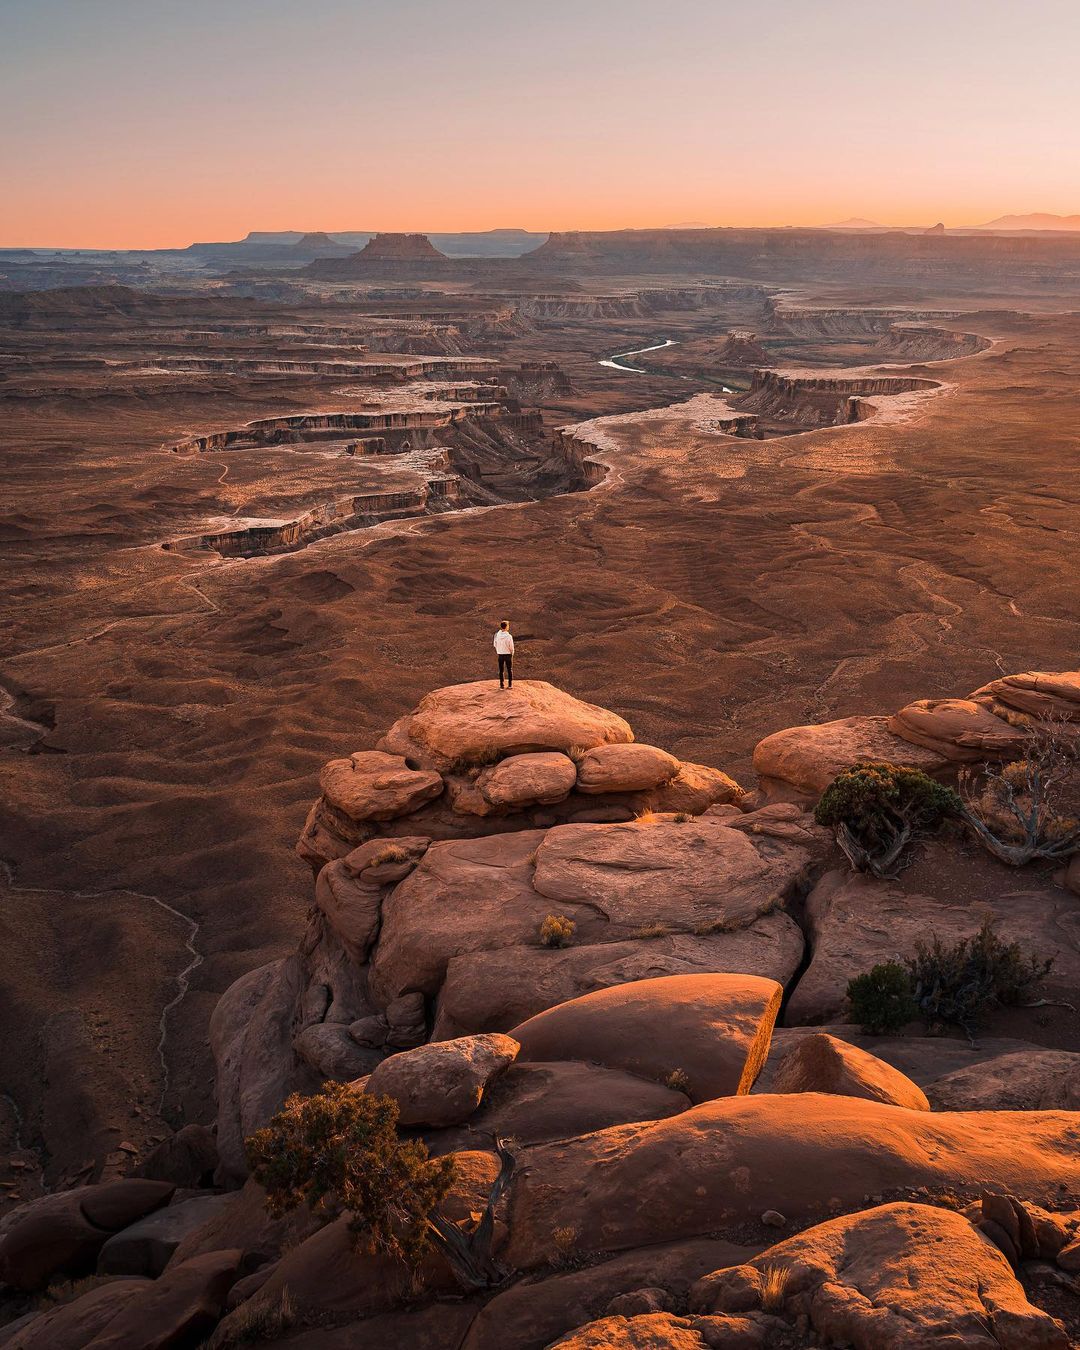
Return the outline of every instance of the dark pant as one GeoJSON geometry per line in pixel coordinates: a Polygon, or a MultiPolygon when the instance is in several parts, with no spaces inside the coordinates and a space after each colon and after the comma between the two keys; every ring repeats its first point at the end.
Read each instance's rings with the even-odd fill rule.
{"type": "Polygon", "coordinates": [[[502,687],[505,673],[509,685],[512,687],[513,679],[513,658],[511,654],[498,654],[498,665],[500,686],[502,687]]]}

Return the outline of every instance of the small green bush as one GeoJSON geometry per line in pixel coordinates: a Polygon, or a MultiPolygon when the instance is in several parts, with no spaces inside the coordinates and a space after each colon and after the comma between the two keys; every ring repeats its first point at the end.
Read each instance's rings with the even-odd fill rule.
{"type": "Polygon", "coordinates": [[[455,1170],[452,1157],[431,1159],[423,1142],[400,1140],[397,1131],[398,1105],[393,1099],[359,1092],[347,1084],[329,1082],[314,1096],[292,1095],[271,1122],[246,1140],[246,1153],[253,1177],[266,1189],[266,1207],[276,1217],[305,1203],[313,1212],[329,1215],[342,1210],[351,1211],[350,1227],[358,1245],[367,1251],[397,1257],[415,1270],[431,1243],[433,1211],[449,1191],[455,1170]]]}
{"type": "Polygon", "coordinates": [[[895,876],[907,846],[916,835],[937,829],[945,819],[961,814],[962,804],[958,794],[920,772],[884,762],[860,761],[839,773],[820,798],[814,814],[818,824],[834,830],[836,838],[854,868],[881,877],[895,876]]]}
{"type": "Polygon", "coordinates": [[[568,946],[572,940],[576,925],[573,921],[562,915],[548,914],[540,925],[539,938],[542,945],[551,948],[563,948],[568,946]]]}
{"type": "Polygon", "coordinates": [[[688,1076],[682,1068],[676,1068],[669,1073],[665,1080],[665,1086],[672,1091],[677,1091],[689,1095],[690,1087],[690,1081],[688,1076]]]}
{"type": "Polygon", "coordinates": [[[847,993],[853,1017],[867,1034],[884,1035],[895,1033],[918,1015],[919,1009],[914,997],[911,976],[906,966],[895,960],[875,965],[871,970],[852,979],[848,984],[847,993]]]}

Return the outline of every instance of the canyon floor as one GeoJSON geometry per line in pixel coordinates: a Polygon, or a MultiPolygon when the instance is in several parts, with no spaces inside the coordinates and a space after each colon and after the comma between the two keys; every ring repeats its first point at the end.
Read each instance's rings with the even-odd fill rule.
{"type": "MultiPolygon", "coordinates": [[[[4,466],[0,754],[0,1011],[0,1145],[10,1157],[0,1210],[53,1187],[116,1177],[174,1128],[215,1118],[209,1019],[223,991],[248,972],[294,952],[311,906],[311,870],[294,852],[325,762],[368,749],[430,690],[490,678],[494,627],[512,621],[517,679],[544,681],[627,719],[637,739],[754,787],[753,747],[779,729],[859,715],[891,715],[914,699],[963,697],[1001,674],[1074,669],[1080,642],[1076,561],[1080,544],[1080,314],[1052,296],[955,288],[640,275],[483,279],[311,287],[288,302],[195,292],[179,298],[113,286],[43,292],[0,306],[0,453],[4,466]]],[[[992,1035],[1080,1052],[1080,1021],[1062,1007],[1002,1016],[992,1035]]],[[[938,890],[991,887],[989,865],[974,850],[938,890]]],[[[1050,867],[1026,869],[1031,887],[1051,889],[1050,867]]]]}

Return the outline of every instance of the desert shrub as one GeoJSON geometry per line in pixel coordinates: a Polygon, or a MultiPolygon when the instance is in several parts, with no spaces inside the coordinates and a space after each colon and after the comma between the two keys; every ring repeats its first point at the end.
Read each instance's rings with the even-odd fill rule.
{"type": "Polygon", "coordinates": [[[377,851],[369,860],[366,866],[372,868],[388,865],[394,863],[402,863],[410,860],[410,854],[403,846],[393,843],[388,843],[377,851]]]}
{"type": "Polygon", "coordinates": [[[816,823],[834,830],[838,842],[854,869],[889,878],[899,870],[906,847],[917,835],[937,829],[946,818],[961,814],[962,804],[958,794],[920,772],[884,762],[860,761],[839,773],[821,797],[815,810],[816,823]]]}
{"type": "Polygon", "coordinates": [[[694,818],[693,813],[685,812],[677,812],[674,816],[674,823],[690,823],[694,818]]]}
{"type": "Polygon", "coordinates": [[[983,845],[999,860],[1018,866],[1039,858],[1059,861],[1080,849],[1080,766],[1072,730],[1049,720],[1029,730],[1023,756],[1015,761],[962,769],[959,777],[965,822],[983,845]]]}
{"type": "Polygon", "coordinates": [[[570,945],[576,926],[574,922],[565,916],[550,914],[540,923],[539,938],[542,945],[551,948],[563,948],[570,945]]]}
{"type": "Polygon", "coordinates": [[[690,1087],[690,1081],[688,1076],[684,1070],[680,1068],[676,1068],[670,1072],[665,1080],[665,1086],[671,1090],[680,1092],[689,1095],[690,1087]]]}
{"type": "Polygon", "coordinates": [[[790,1268],[773,1264],[764,1267],[761,1272],[762,1278],[760,1298],[763,1311],[770,1313],[778,1313],[783,1309],[786,1292],[790,1277],[790,1268]]]}
{"type": "Polygon", "coordinates": [[[663,937],[669,935],[670,930],[667,926],[657,923],[655,924],[642,926],[634,932],[633,937],[640,939],[654,939],[663,937]]]}
{"type": "Polygon", "coordinates": [[[944,1023],[959,1026],[970,1037],[987,1012],[996,1005],[1013,1006],[1030,997],[1052,968],[1052,961],[1024,953],[1019,944],[1002,942],[988,918],[977,933],[948,945],[935,935],[929,943],[918,943],[914,957],[878,964],[871,971],[851,979],[847,991],[853,1017],[869,1034],[894,1034],[915,1017],[920,1017],[931,1027],[944,1023]]]}
{"type": "Polygon", "coordinates": [[[246,1141],[247,1158],[254,1178],[266,1189],[266,1209],[275,1217],[302,1205],[330,1217],[344,1209],[352,1212],[349,1226],[362,1250],[396,1257],[415,1270],[429,1246],[433,1228],[430,1217],[449,1190],[453,1177],[453,1160],[448,1157],[431,1159],[423,1142],[400,1140],[397,1131],[398,1105],[393,1099],[360,1093],[346,1084],[330,1082],[312,1096],[291,1095],[281,1112],[246,1141]]]}
{"type": "Polygon", "coordinates": [[[996,1005],[1014,1006],[1030,996],[1050,971],[1053,959],[1041,960],[1030,953],[1025,954],[1018,943],[1005,943],[995,932],[992,921],[987,919],[975,935],[946,946],[937,936],[929,943],[919,943],[915,956],[906,962],[911,979],[913,995],[927,1023],[949,1023],[959,1026],[970,1036],[987,1011],[996,1005]]]}
{"type": "Polygon", "coordinates": [[[895,960],[876,965],[868,972],[858,975],[849,982],[847,992],[853,1018],[868,1034],[881,1035],[894,1034],[918,1015],[918,1007],[914,998],[910,973],[905,965],[895,960]]]}

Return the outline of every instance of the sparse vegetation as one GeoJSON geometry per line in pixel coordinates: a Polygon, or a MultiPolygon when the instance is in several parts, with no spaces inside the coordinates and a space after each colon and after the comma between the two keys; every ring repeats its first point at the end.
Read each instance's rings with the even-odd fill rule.
{"type": "Polygon", "coordinates": [[[260,1303],[253,1299],[242,1304],[221,1323],[206,1344],[206,1350],[227,1350],[231,1347],[276,1340],[294,1324],[295,1312],[288,1289],[284,1288],[275,1302],[260,1303]]]}
{"type": "Polygon", "coordinates": [[[542,945],[549,948],[564,948],[570,945],[576,928],[575,922],[563,915],[549,914],[541,923],[539,931],[539,938],[542,945]]]}
{"type": "Polygon", "coordinates": [[[550,1264],[557,1269],[569,1270],[577,1268],[583,1263],[576,1249],[578,1234],[576,1229],[570,1226],[562,1226],[552,1229],[552,1235],[553,1251],[550,1264]]]}
{"type": "Polygon", "coordinates": [[[680,1068],[676,1068],[671,1071],[665,1080],[665,1086],[671,1090],[681,1092],[689,1096],[690,1088],[690,1081],[688,1076],[684,1070],[680,1068]]]}
{"type": "Polygon", "coordinates": [[[367,868],[373,868],[398,863],[402,863],[410,861],[410,855],[406,849],[397,843],[387,843],[384,847],[378,850],[367,863],[367,868]]]}
{"type": "Polygon", "coordinates": [[[1080,768],[1076,755],[1076,742],[1065,728],[1049,720],[1030,730],[1024,756],[1012,762],[965,769],[959,775],[964,820],[983,845],[1001,861],[1017,867],[1035,859],[1061,860],[1080,849],[1080,768]]]}
{"type": "Polygon", "coordinates": [[[915,957],[883,963],[850,981],[847,991],[853,1017],[871,1035],[893,1034],[916,1017],[921,1017],[931,1028],[943,1024],[959,1026],[969,1037],[992,1006],[1015,1006],[1031,995],[1052,969],[1052,960],[1024,953],[1018,943],[1006,943],[996,934],[992,921],[987,919],[977,933],[947,946],[939,937],[917,945],[915,957]]]}
{"type": "Polygon", "coordinates": [[[711,920],[705,921],[697,925],[693,930],[694,936],[703,936],[732,931],[737,927],[737,923],[732,919],[724,916],[711,920]]]}
{"type": "Polygon", "coordinates": [[[669,935],[670,930],[667,926],[658,923],[643,926],[635,931],[633,937],[646,940],[660,938],[669,935]]]}
{"type": "Polygon", "coordinates": [[[329,1219],[344,1210],[351,1211],[350,1228],[362,1250],[396,1257],[414,1270],[430,1246],[433,1229],[431,1217],[453,1182],[453,1159],[431,1159],[423,1142],[400,1140],[396,1128],[398,1108],[394,1099],[359,1093],[346,1084],[330,1082],[312,1096],[291,1095],[281,1112],[245,1142],[252,1175],[267,1190],[266,1205],[271,1215],[278,1216],[303,1204],[329,1219]]]}
{"type": "Polygon", "coordinates": [[[959,795],[921,772],[884,762],[860,761],[839,773],[820,799],[814,813],[817,823],[833,830],[840,846],[854,869],[883,878],[894,877],[903,864],[905,850],[918,835],[936,830],[947,818],[961,815],[963,807],[959,795]]]}
{"type": "Polygon", "coordinates": [[[688,823],[694,819],[694,816],[688,812],[679,812],[675,814],[674,819],[675,823],[688,823]]]}
{"type": "Polygon", "coordinates": [[[790,1268],[772,1264],[763,1268],[761,1272],[762,1277],[760,1294],[762,1310],[768,1313],[779,1313],[783,1309],[786,1291],[790,1276],[790,1268]]]}
{"type": "Polygon", "coordinates": [[[858,975],[849,982],[847,992],[853,1018],[867,1034],[882,1035],[894,1034],[918,1015],[918,1007],[914,999],[910,974],[905,965],[895,960],[876,965],[868,972],[858,975]]]}
{"type": "Polygon", "coordinates": [[[1053,959],[1042,960],[1030,953],[1025,954],[1018,943],[1005,943],[996,933],[991,919],[987,919],[975,935],[946,946],[937,936],[928,944],[919,944],[915,957],[907,960],[914,998],[923,1017],[931,1025],[945,1023],[959,1026],[970,1036],[987,1011],[995,1005],[1014,1006],[1029,997],[1050,971],[1053,959]]]}

